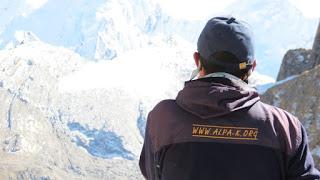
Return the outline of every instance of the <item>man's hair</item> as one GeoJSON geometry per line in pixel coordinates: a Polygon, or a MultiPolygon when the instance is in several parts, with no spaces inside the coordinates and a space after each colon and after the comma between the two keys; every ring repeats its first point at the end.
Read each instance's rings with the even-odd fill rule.
{"type": "Polygon", "coordinates": [[[214,53],[209,59],[207,59],[203,58],[200,53],[200,61],[201,65],[204,69],[207,75],[208,74],[216,72],[225,72],[233,75],[239,78],[244,79],[245,79],[250,75],[249,72],[251,68],[247,69],[238,70],[238,71],[231,70],[218,64],[217,62],[233,63],[235,64],[240,62],[240,60],[233,54],[229,52],[225,51],[222,51],[214,53]]]}

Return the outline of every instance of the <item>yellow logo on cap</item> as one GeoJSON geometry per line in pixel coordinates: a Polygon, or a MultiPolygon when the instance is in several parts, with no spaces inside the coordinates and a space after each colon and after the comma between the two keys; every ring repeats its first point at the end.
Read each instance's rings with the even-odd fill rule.
{"type": "Polygon", "coordinates": [[[246,69],[247,63],[245,62],[241,63],[239,65],[240,70],[245,69],[246,69]]]}

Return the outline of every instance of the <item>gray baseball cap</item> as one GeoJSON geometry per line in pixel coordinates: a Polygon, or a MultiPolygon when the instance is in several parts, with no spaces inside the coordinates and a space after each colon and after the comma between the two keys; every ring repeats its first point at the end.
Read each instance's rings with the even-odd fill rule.
{"type": "Polygon", "coordinates": [[[237,20],[233,17],[214,17],[208,21],[201,33],[198,40],[197,47],[200,56],[208,60],[214,61],[214,63],[219,65],[231,71],[238,71],[243,69],[247,69],[251,68],[254,60],[254,49],[253,45],[252,34],[247,25],[237,20]],[[219,60],[211,58],[212,54],[223,51],[228,52],[233,54],[239,59],[239,63],[234,63],[226,62],[219,60]]]}

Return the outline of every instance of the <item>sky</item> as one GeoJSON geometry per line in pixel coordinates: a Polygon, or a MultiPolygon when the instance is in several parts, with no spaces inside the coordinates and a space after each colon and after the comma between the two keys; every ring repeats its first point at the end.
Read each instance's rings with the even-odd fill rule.
{"type": "MultiPolygon", "coordinates": [[[[225,11],[226,7],[227,7],[237,0],[153,0],[160,4],[164,9],[165,12],[172,16],[176,18],[182,19],[186,18],[190,20],[202,20],[212,15],[212,12],[215,12],[215,14],[221,14],[228,13],[225,11]]],[[[320,4],[320,0],[287,0],[290,2],[308,18],[315,18],[320,17],[320,9],[319,11],[320,4]]]]}
{"type": "Polygon", "coordinates": [[[26,3],[33,9],[38,9],[39,8],[47,2],[47,0],[26,0],[26,3]]]}
{"type": "Polygon", "coordinates": [[[289,0],[292,4],[296,6],[296,8],[300,10],[304,15],[306,17],[311,18],[315,18],[320,17],[320,9],[319,11],[320,4],[320,0],[289,0]]]}

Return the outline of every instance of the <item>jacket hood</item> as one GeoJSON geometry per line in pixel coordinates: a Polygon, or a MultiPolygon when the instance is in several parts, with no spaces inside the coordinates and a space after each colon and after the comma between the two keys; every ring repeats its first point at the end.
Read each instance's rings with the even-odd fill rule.
{"type": "Polygon", "coordinates": [[[245,108],[250,107],[258,101],[260,100],[259,96],[256,90],[245,83],[238,83],[226,78],[220,77],[210,77],[186,82],[184,87],[178,94],[176,101],[179,106],[185,110],[191,113],[204,119],[225,115],[238,110],[245,108]]]}

